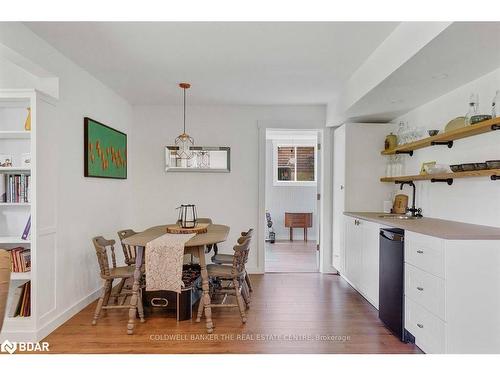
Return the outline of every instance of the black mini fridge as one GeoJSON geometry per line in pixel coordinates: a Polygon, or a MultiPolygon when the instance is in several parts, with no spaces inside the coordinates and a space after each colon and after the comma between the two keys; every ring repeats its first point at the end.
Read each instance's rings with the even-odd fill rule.
{"type": "Polygon", "coordinates": [[[390,229],[380,229],[380,236],[379,271],[379,318],[401,341],[405,342],[404,317],[404,230],[392,228],[390,229]]]}

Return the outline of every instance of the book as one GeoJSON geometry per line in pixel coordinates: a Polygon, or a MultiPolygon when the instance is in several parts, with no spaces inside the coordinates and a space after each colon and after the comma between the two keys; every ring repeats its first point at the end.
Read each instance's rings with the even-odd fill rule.
{"type": "Polygon", "coordinates": [[[30,203],[31,199],[30,184],[31,180],[31,176],[26,174],[6,174],[1,178],[0,189],[0,202],[17,203],[30,203]]]}
{"type": "Polygon", "coordinates": [[[12,298],[9,310],[8,311],[8,317],[12,318],[16,316],[19,309],[22,301],[21,300],[23,296],[24,284],[15,289],[12,295],[12,298]]]}
{"type": "Polygon", "coordinates": [[[17,247],[10,250],[11,268],[11,272],[27,272],[31,270],[31,249],[26,249],[22,247],[17,247]]]}
{"type": "Polygon", "coordinates": [[[30,215],[26,224],[25,228],[21,237],[22,240],[27,240],[29,238],[31,226],[31,215],[30,215]]]}
{"type": "Polygon", "coordinates": [[[6,179],[4,175],[3,174],[0,178],[0,202],[7,202],[7,196],[6,183],[6,179]]]}

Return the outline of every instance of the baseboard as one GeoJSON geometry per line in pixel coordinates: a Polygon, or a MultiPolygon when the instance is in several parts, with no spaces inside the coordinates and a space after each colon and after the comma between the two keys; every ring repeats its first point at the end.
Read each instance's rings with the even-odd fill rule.
{"type": "Polygon", "coordinates": [[[2,342],[7,339],[12,342],[35,342],[36,340],[36,331],[5,331],[4,329],[0,335],[0,342],[2,342]]]}
{"type": "Polygon", "coordinates": [[[87,296],[83,298],[67,309],[61,313],[55,318],[51,321],[47,323],[41,328],[37,330],[36,335],[37,341],[41,341],[56,329],[84,308],[97,299],[100,295],[102,291],[102,287],[96,290],[87,296]]]}
{"type": "Polygon", "coordinates": [[[263,270],[259,268],[255,268],[247,267],[247,270],[248,274],[263,274],[265,273],[264,270],[263,270]]]}
{"type": "MultiPolygon", "coordinates": [[[[289,237],[288,235],[286,236],[276,236],[276,241],[289,241],[289,237]]],[[[294,241],[304,241],[304,240],[303,236],[299,236],[294,234],[294,241]]],[[[316,242],[316,238],[311,236],[308,236],[308,242],[316,242]]]]}

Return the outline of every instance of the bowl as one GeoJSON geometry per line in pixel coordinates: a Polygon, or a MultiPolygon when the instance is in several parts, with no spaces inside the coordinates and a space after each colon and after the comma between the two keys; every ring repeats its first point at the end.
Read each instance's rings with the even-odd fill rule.
{"type": "Polygon", "coordinates": [[[476,167],[475,164],[476,163],[462,163],[461,166],[463,171],[474,171],[476,167]]]}
{"type": "Polygon", "coordinates": [[[488,169],[487,164],[485,162],[481,162],[479,163],[475,163],[475,170],[484,170],[488,169]]]}
{"type": "Polygon", "coordinates": [[[489,120],[493,117],[490,115],[475,115],[470,118],[470,123],[471,125],[484,121],[489,120]]]}
{"type": "Polygon", "coordinates": [[[439,130],[428,130],[429,137],[430,135],[431,137],[437,135],[439,132],[439,130]]]}
{"type": "Polygon", "coordinates": [[[459,172],[463,171],[462,166],[463,165],[458,164],[456,165],[450,165],[450,170],[451,168],[452,172],[459,172]]]}
{"type": "Polygon", "coordinates": [[[487,170],[488,169],[500,169],[500,160],[489,160],[491,161],[486,161],[487,170]]]}
{"type": "Polygon", "coordinates": [[[449,171],[449,166],[444,164],[437,164],[433,165],[425,165],[424,167],[424,171],[428,174],[439,174],[448,173],[449,171]]]}

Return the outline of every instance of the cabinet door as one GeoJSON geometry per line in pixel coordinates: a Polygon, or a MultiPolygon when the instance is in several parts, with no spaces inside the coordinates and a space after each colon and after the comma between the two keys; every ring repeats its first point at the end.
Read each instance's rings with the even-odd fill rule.
{"type": "Polygon", "coordinates": [[[379,295],[379,233],[380,227],[377,223],[364,222],[362,228],[363,244],[361,258],[362,265],[361,270],[361,284],[362,292],[369,301],[378,309],[379,295]]]}
{"type": "Polygon", "coordinates": [[[361,234],[363,222],[361,220],[348,217],[345,217],[346,228],[345,235],[345,274],[347,278],[357,290],[360,286],[361,270],[361,251],[363,244],[363,237],[361,234]]]}

